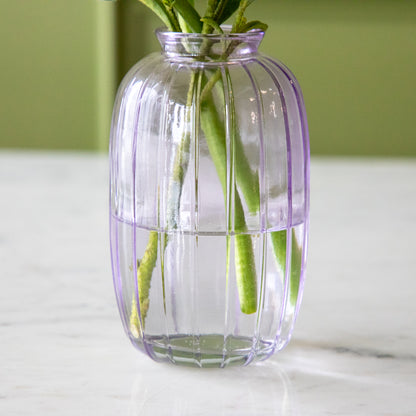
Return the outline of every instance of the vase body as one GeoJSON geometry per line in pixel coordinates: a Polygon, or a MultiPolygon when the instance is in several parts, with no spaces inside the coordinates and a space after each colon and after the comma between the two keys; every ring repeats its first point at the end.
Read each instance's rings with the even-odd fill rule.
{"type": "Polygon", "coordinates": [[[163,50],[145,58],[132,68],[121,83],[115,102],[110,139],[110,224],[113,277],[118,306],[125,330],[134,345],[155,360],[187,365],[221,367],[233,364],[243,365],[266,358],[283,348],[289,341],[302,297],[306,260],[309,206],[309,146],[305,111],[301,91],[294,77],[284,65],[259,53],[257,49],[264,33],[255,31],[244,34],[221,36],[160,32],[158,36],[163,50]]]}

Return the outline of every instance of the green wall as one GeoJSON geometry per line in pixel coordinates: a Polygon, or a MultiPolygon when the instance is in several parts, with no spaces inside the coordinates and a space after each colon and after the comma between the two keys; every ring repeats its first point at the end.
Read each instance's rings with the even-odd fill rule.
{"type": "MultiPolygon", "coordinates": [[[[412,123],[416,107],[416,0],[256,0],[249,15],[267,22],[270,26],[262,46],[262,51],[281,60],[291,68],[302,85],[308,114],[311,138],[311,149],[313,154],[416,156],[416,135],[412,123]]],[[[69,149],[106,149],[110,114],[115,86],[129,68],[144,55],[159,48],[152,32],[160,23],[136,0],[121,0],[117,3],[94,0],[22,0],[11,2],[0,0],[0,21],[2,61],[0,68],[0,87],[2,92],[0,120],[0,146],[69,149]]]]}
{"type": "Polygon", "coordinates": [[[12,1],[0,0],[0,88],[1,94],[0,107],[0,146],[10,148],[67,149],[97,149],[107,147],[107,128],[103,123],[104,118],[108,118],[108,103],[113,99],[115,83],[114,60],[111,54],[116,45],[112,45],[115,29],[114,4],[92,0],[24,0],[12,1]],[[114,19],[114,29],[110,24],[114,19]]]}
{"type": "Polygon", "coordinates": [[[270,2],[270,8],[261,17],[266,20],[268,16],[276,16],[271,28],[264,41],[264,50],[286,63],[294,72],[302,85],[307,109],[311,140],[311,152],[317,154],[364,155],[391,155],[416,156],[416,134],[412,121],[416,106],[416,1],[391,0],[341,1],[304,0],[295,2],[285,1],[270,2]]]}

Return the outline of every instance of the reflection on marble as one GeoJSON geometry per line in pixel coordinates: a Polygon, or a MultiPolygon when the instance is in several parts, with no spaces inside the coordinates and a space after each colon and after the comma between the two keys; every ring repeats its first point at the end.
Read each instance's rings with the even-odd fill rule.
{"type": "Polygon", "coordinates": [[[108,242],[107,209],[107,162],[105,156],[78,154],[0,152],[0,269],[0,415],[141,415],[313,416],[317,415],[414,416],[416,412],[416,304],[413,299],[416,291],[414,241],[416,233],[416,160],[391,161],[358,159],[313,159],[312,164],[312,205],[310,251],[305,296],[292,341],[287,348],[267,361],[246,368],[212,369],[201,370],[157,364],[133,349],[121,328],[112,287],[108,242]]]}
{"type": "Polygon", "coordinates": [[[132,391],[130,415],[145,416],[164,414],[168,414],[172,416],[216,415],[239,414],[249,416],[260,415],[281,416],[296,415],[294,408],[295,402],[291,396],[290,382],[286,374],[275,365],[269,366],[248,367],[244,372],[239,369],[228,369],[224,371],[216,369],[197,371],[165,366],[163,370],[163,379],[157,370],[149,384],[149,374],[137,376],[132,391]],[[169,413],[166,413],[168,403],[169,413]]]}

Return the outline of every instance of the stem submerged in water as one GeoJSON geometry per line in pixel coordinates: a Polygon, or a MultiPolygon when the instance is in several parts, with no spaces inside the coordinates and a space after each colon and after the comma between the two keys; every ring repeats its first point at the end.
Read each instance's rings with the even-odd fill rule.
{"type": "Polygon", "coordinates": [[[137,277],[140,311],[142,326],[140,322],[136,299],[136,296],[133,296],[131,313],[130,318],[130,329],[134,336],[138,337],[140,328],[143,328],[145,320],[149,307],[149,295],[151,279],[156,263],[157,259],[158,234],[155,230],[149,233],[149,239],[143,256],[137,267],[137,277]]]}
{"type": "MultiPolygon", "coordinates": [[[[250,314],[256,312],[257,308],[257,283],[255,263],[251,235],[245,234],[247,230],[244,212],[240,197],[237,189],[234,189],[234,206],[234,224],[229,224],[235,233],[235,258],[237,285],[239,293],[240,307],[243,313],[250,314]]],[[[201,104],[201,113],[200,118],[202,131],[204,131],[210,154],[214,164],[223,189],[225,198],[227,194],[227,163],[226,136],[224,126],[219,117],[212,96],[207,94],[201,104]]],[[[240,163],[238,158],[236,164],[240,163]]]]}
{"type": "MultiPolygon", "coordinates": [[[[168,230],[177,229],[179,224],[180,201],[183,185],[189,162],[189,152],[191,137],[190,125],[193,111],[199,113],[199,121],[221,184],[225,199],[227,195],[227,152],[226,135],[224,123],[218,113],[213,96],[213,87],[220,81],[215,72],[209,80],[199,72],[192,72],[186,106],[186,128],[175,155],[174,164],[168,192],[168,230]],[[201,92],[201,84],[205,85],[201,92]],[[216,83],[211,81],[214,76],[216,83]]],[[[243,194],[245,201],[250,212],[254,213],[258,212],[260,203],[258,176],[257,172],[252,172],[240,137],[233,118],[231,138],[234,149],[234,159],[235,173],[231,175],[233,181],[234,175],[239,188],[234,184],[229,184],[235,188],[228,191],[230,195],[234,195],[232,224],[229,217],[229,230],[234,234],[235,268],[241,311],[246,314],[257,312],[257,280],[252,238],[247,232],[246,220],[239,191],[243,194]]],[[[152,274],[157,260],[158,242],[157,232],[153,231],[149,236],[149,241],[142,259],[138,267],[137,274],[140,302],[140,310],[143,328],[149,305],[149,294],[152,274]]],[[[292,231],[291,256],[289,283],[289,300],[291,305],[296,305],[300,279],[302,255],[302,248],[298,245],[294,231],[292,231]]],[[[286,244],[287,230],[271,232],[271,241],[276,262],[282,274],[286,274],[286,263],[287,249],[286,244]]],[[[139,325],[137,305],[133,298],[131,321],[131,326],[136,329],[139,325]]],[[[166,236],[158,250],[165,250],[168,241],[166,236]]]]}
{"type": "MultiPolygon", "coordinates": [[[[295,232],[292,228],[291,243],[291,257],[289,281],[289,301],[291,306],[296,306],[298,295],[301,275],[302,253],[302,247],[298,245],[295,232]]],[[[283,230],[279,231],[271,232],[271,240],[276,262],[283,276],[287,275],[286,274],[287,239],[287,230],[283,230]]]]}
{"type": "MultiPolygon", "coordinates": [[[[250,213],[254,214],[259,211],[260,200],[258,172],[252,172],[236,124],[237,123],[233,108],[231,132],[227,132],[215,106],[213,91],[214,86],[223,87],[221,81],[221,71],[217,70],[209,79],[198,70],[193,70],[187,96],[185,130],[180,144],[175,155],[174,164],[168,188],[167,230],[177,229],[179,225],[180,202],[183,184],[189,162],[189,150],[192,132],[190,128],[192,109],[195,113],[193,117],[198,117],[214,164],[222,186],[225,200],[230,204],[227,208],[227,212],[234,211],[227,219],[229,235],[235,234],[235,260],[237,284],[242,312],[249,314],[257,311],[257,290],[256,271],[252,240],[248,232],[241,198],[243,197],[250,213]],[[232,149],[231,182],[227,185],[227,154],[226,133],[231,133],[232,149]],[[227,192],[233,197],[233,201],[227,201],[227,192]],[[205,83],[202,92],[200,88],[202,83],[205,83]],[[195,88],[197,78],[199,85],[195,88]],[[234,181],[238,184],[238,190],[234,181]]],[[[245,10],[253,0],[208,0],[207,9],[201,20],[192,0],[139,0],[154,11],[172,31],[196,32],[208,35],[216,30],[222,32],[220,25],[235,12],[236,16],[232,31],[238,33],[257,26],[259,22],[247,22],[244,16],[245,10]]],[[[151,278],[157,260],[158,240],[157,231],[151,231],[148,244],[137,270],[138,287],[140,300],[138,306],[135,297],[132,302],[131,326],[138,331],[139,325],[139,306],[142,329],[149,306],[149,297],[151,278]]],[[[202,61],[209,55],[211,43],[206,40],[202,49],[202,61]]],[[[225,50],[222,58],[226,58],[237,45],[232,41],[225,50]]],[[[165,250],[168,240],[166,234],[159,250],[165,250]]],[[[229,245],[227,239],[227,259],[229,245]]]]}
{"type": "MultiPolygon", "coordinates": [[[[187,95],[185,122],[186,127],[183,133],[183,137],[175,154],[174,164],[171,179],[170,177],[168,192],[168,219],[167,230],[177,229],[179,219],[178,215],[183,183],[189,163],[189,150],[191,135],[190,127],[192,106],[194,101],[197,73],[193,71],[187,95]]],[[[130,327],[133,334],[139,334],[139,327],[144,328],[145,320],[149,306],[149,295],[153,271],[157,261],[158,243],[158,231],[150,231],[148,243],[143,257],[138,265],[137,274],[138,289],[140,302],[140,306],[141,324],[139,318],[138,308],[135,295],[132,301],[132,311],[130,317],[130,327]]],[[[168,242],[168,236],[164,233],[163,242],[160,249],[164,250],[168,242]]],[[[164,280],[164,270],[162,270],[162,280],[164,280]]]]}

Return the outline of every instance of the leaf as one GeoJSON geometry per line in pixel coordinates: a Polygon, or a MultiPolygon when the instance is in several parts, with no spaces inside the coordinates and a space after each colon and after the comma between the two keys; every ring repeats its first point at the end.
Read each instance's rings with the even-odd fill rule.
{"type": "MultiPolygon", "coordinates": [[[[192,33],[193,31],[191,28],[183,18],[179,12],[178,15],[178,19],[181,30],[185,33],[192,33]]],[[[187,0],[191,6],[195,7],[194,0],[187,0]]]]}
{"type": "Polygon", "coordinates": [[[170,30],[175,31],[176,31],[176,29],[175,25],[172,21],[162,1],[160,0],[139,0],[140,2],[152,10],[163,22],[170,30]]]}
{"type": "Polygon", "coordinates": [[[238,8],[241,0],[224,0],[226,1],[221,1],[218,8],[217,9],[215,18],[216,22],[220,25],[233,15],[238,8]]]}
{"type": "Polygon", "coordinates": [[[256,20],[257,21],[251,21],[246,23],[241,27],[239,28],[239,32],[244,33],[254,29],[259,29],[264,32],[265,31],[267,30],[268,26],[268,25],[260,21],[256,20]]]}
{"type": "Polygon", "coordinates": [[[174,9],[178,12],[189,27],[192,31],[196,33],[200,33],[202,29],[202,24],[200,15],[190,3],[188,0],[174,0],[173,5],[174,9]]]}
{"type": "Polygon", "coordinates": [[[180,28],[183,33],[192,33],[193,31],[189,25],[187,23],[182,17],[179,12],[178,15],[178,20],[180,28]]]}

